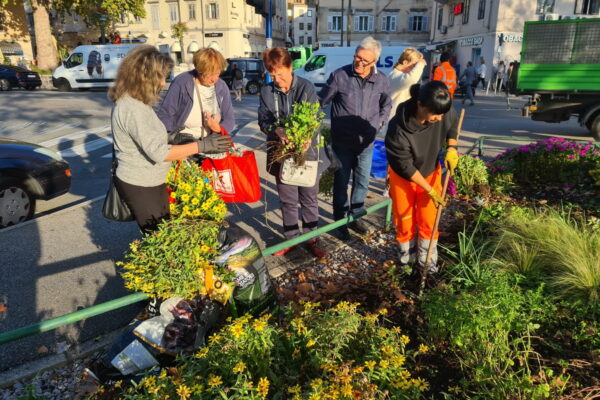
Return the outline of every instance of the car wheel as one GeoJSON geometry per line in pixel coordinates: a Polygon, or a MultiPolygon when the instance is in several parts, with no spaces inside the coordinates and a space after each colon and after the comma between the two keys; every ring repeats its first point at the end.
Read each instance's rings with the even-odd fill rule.
{"type": "Polygon", "coordinates": [[[260,88],[259,84],[255,81],[252,81],[247,84],[246,89],[248,93],[254,95],[258,93],[260,89],[260,88]]]}
{"type": "Polygon", "coordinates": [[[5,179],[0,182],[0,227],[4,227],[17,224],[25,221],[33,216],[35,208],[35,198],[30,194],[19,180],[15,179],[5,179]]]}
{"type": "Polygon", "coordinates": [[[597,113],[594,118],[590,118],[590,120],[587,125],[588,128],[596,141],[600,141],[600,113],[597,113]]]}
{"type": "Polygon", "coordinates": [[[72,91],[71,90],[71,86],[68,80],[64,78],[61,78],[57,80],[56,87],[57,87],[59,91],[66,92],[72,91]]]}
{"type": "Polygon", "coordinates": [[[26,89],[27,90],[31,91],[36,89],[36,87],[34,86],[27,86],[26,89]]]}
{"type": "Polygon", "coordinates": [[[0,91],[8,91],[12,89],[10,82],[6,79],[0,79],[0,91]]]}

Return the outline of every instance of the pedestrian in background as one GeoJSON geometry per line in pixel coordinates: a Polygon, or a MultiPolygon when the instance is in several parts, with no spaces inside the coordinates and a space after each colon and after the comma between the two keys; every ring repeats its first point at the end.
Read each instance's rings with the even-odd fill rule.
{"type": "MultiPolygon", "coordinates": [[[[364,202],[368,189],[372,161],[373,145],[377,133],[388,120],[391,107],[390,86],[388,78],[377,70],[375,64],[381,53],[381,43],[369,36],[363,39],[356,49],[353,62],[334,71],[319,95],[323,107],[331,102],[331,130],[332,148],[343,166],[335,172],[333,190],[333,212],[335,221],[351,216],[359,216],[364,214],[364,202]],[[348,201],[348,185],[352,174],[352,183],[350,201],[348,201]]],[[[362,234],[370,232],[368,226],[360,219],[348,225],[355,231],[362,234]]],[[[348,226],[344,225],[334,232],[342,240],[348,240],[350,236],[348,226]]]]}
{"type": "Polygon", "coordinates": [[[420,81],[423,73],[424,68],[427,64],[422,53],[413,48],[407,48],[401,55],[393,69],[388,76],[390,83],[390,95],[392,103],[389,119],[393,117],[399,104],[402,103],[410,98],[410,87],[420,81]]]}
{"type": "Polygon", "coordinates": [[[453,98],[454,94],[457,84],[457,75],[455,69],[451,66],[450,62],[450,53],[445,52],[440,55],[440,65],[434,70],[433,80],[442,81],[447,87],[451,97],[453,98]]]}
{"type": "Polygon", "coordinates": [[[229,139],[219,135],[181,145],[169,145],[167,130],[152,108],[173,68],[173,61],[167,54],[161,53],[154,47],[149,45],[141,45],[130,51],[120,64],[114,86],[108,91],[108,96],[114,103],[111,115],[111,124],[117,165],[114,182],[120,196],[129,207],[143,233],[152,232],[162,220],[169,217],[169,204],[165,181],[172,161],[185,158],[193,154],[219,152],[221,148],[229,146],[229,139]]]}
{"type": "MultiPolygon", "coordinates": [[[[287,241],[300,235],[300,229],[298,223],[298,205],[300,205],[302,224],[302,233],[306,233],[317,229],[319,216],[317,199],[319,184],[318,177],[313,187],[302,187],[283,183],[280,178],[281,160],[276,159],[276,151],[288,141],[285,128],[280,121],[292,113],[294,104],[302,102],[318,103],[318,98],[312,83],[293,74],[291,56],[285,48],[277,47],[266,50],[263,54],[263,63],[273,81],[262,87],[260,94],[260,103],[258,111],[258,122],[262,132],[266,134],[268,146],[267,151],[267,172],[275,176],[282,214],[284,235],[287,241]]],[[[315,134],[311,141],[306,142],[307,160],[318,160],[318,135],[315,134]]],[[[323,257],[327,254],[318,244],[317,238],[313,238],[306,243],[308,250],[317,257],[323,257]]],[[[294,246],[279,251],[274,255],[281,256],[292,250],[294,246]]]]}
{"type": "Polygon", "coordinates": [[[475,89],[478,85],[480,81],[482,84],[482,89],[485,90],[486,86],[486,82],[487,66],[485,65],[485,61],[483,57],[480,57],[479,60],[480,60],[480,64],[477,69],[478,77],[478,79],[475,85],[475,89]]]}
{"type": "Polygon", "coordinates": [[[474,104],[474,93],[475,87],[473,86],[477,84],[478,75],[471,61],[468,61],[467,66],[461,75],[460,79],[463,83],[465,91],[465,96],[462,101],[462,104],[465,104],[466,99],[469,99],[471,103],[470,105],[473,106],[474,104]]]}
{"type": "Polygon", "coordinates": [[[241,102],[242,100],[242,92],[244,84],[244,79],[243,72],[238,66],[235,62],[232,66],[232,86],[234,93],[236,97],[236,101],[241,102]]]}
{"type": "Polygon", "coordinates": [[[500,91],[502,90],[502,86],[506,84],[506,67],[504,63],[504,61],[500,60],[497,67],[496,71],[495,80],[495,86],[494,84],[495,91],[500,91]]]}
{"type": "Polygon", "coordinates": [[[208,136],[213,133],[220,133],[223,129],[229,133],[233,130],[235,122],[230,92],[228,86],[219,76],[227,64],[220,52],[211,48],[205,48],[196,52],[193,57],[194,69],[179,75],[172,82],[158,111],[158,115],[169,133],[176,131],[190,135],[197,139],[208,136]]]}
{"type": "Polygon", "coordinates": [[[397,112],[390,122],[385,142],[389,166],[390,194],[393,204],[393,211],[399,257],[402,266],[412,265],[416,262],[421,269],[428,268],[429,273],[437,272],[437,247],[438,231],[430,243],[438,206],[443,205],[441,177],[442,173],[438,157],[441,149],[446,146],[447,150],[445,159],[447,167],[452,171],[456,166],[458,161],[457,148],[457,130],[458,120],[456,111],[452,107],[452,100],[446,85],[439,81],[432,81],[424,85],[414,85],[411,89],[411,98],[399,106],[397,112]],[[426,256],[430,245],[435,247],[429,264],[425,266],[426,256]]]}

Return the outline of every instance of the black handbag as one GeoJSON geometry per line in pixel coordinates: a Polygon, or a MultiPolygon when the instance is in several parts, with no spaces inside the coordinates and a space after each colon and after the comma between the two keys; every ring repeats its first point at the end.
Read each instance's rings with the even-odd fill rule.
{"type": "Polygon", "coordinates": [[[117,162],[115,155],[114,144],[113,147],[113,156],[111,170],[111,177],[108,190],[103,205],[102,212],[104,217],[110,220],[120,222],[127,222],[132,221],[135,219],[133,214],[129,207],[120,196],[114,182],[116,172],[117,162]]]}

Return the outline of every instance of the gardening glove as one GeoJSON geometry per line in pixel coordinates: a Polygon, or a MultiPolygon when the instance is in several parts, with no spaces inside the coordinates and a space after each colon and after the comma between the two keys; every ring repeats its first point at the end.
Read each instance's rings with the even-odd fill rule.
{"type": "Polygon", "coordinates": [[[186,133],[180,131],[186,128],[182,127],[178,128],[170,133],[169,132],[168,140],[168,144],[173,145],[177,145],[186,144],[194,141],[194,138],[192,134],[186,133]]]}
{"type": "Polygon", "coordinates": [[[437,208],[441,207],[439,206],[445,207],[446,203],[437,192],[433,187],[427,194],[428,194],[436,207],[437,208]]]}
{"type": "Polygon", "coordinates": [[[283,144],[287,143],[288,139],[285,128],[283,127],[277,127],[274,131],[275,135],[279,138],[280,142],[285,143],[283,144]]]}
{"type": "Polygon", "coordinates": [[[197,142],[198,144],[198,153],[210,154],[227,152],[230,148],[232,144],[230,135],[227,135],[224,136],[218,133],[214,133],[205,137],[197,142]]]}
{"type": "Polygon", "coordinates": [[[454,147],[448,147],[446,151],[445,160],[445,165],[448,170],[449,170],[451,174],[453,174],[456,167],[457,167],[458,161],[458,156],[457,149],[454,147]]]}

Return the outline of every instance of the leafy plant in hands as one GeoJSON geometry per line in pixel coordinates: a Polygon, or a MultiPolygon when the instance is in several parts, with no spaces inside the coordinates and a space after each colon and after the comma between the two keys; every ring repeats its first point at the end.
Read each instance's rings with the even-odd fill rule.
{"type": "Polygon", "coordinates": [[[325,115],[320,109],[319,103],[303,102],[293,104],[293,112],[285,118],[279,121],[279,124],[284,127],[287,138],[283,143],[279,144],[280,148],[280,155],[276,161],[282,161],[288,157],[292,156],[297,165],[303,165],[306,160],[306,153],[310,146],[313,137],[317,134],[325,115]]]}

